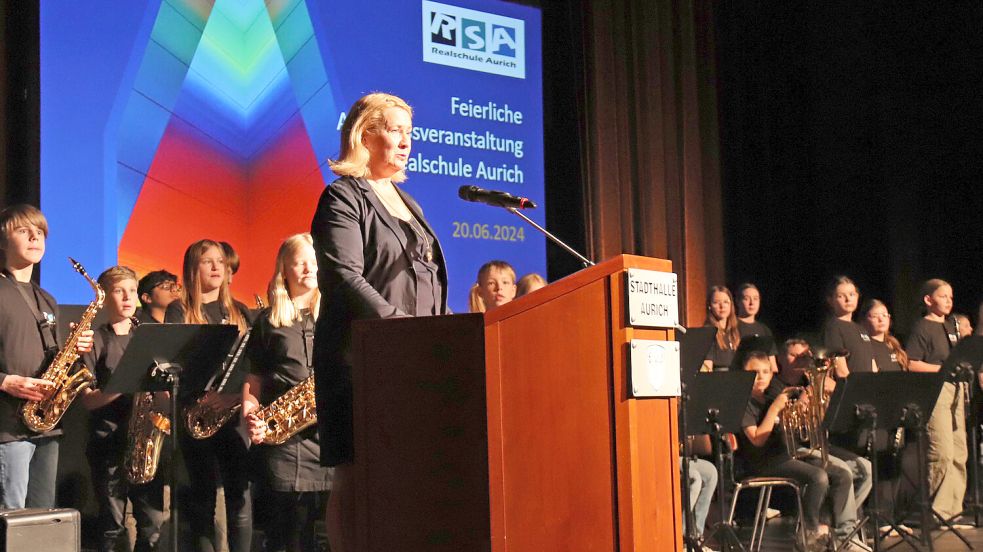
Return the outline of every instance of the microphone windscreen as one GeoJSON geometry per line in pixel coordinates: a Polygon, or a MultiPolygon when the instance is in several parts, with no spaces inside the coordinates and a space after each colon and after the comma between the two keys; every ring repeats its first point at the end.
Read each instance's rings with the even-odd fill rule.
{"type": "Polygon", "coordinates": [[[459,188],[458,192],[459,198],[469,201],[473,201],[475,197],[476,192],[480,191],[479,187],[472,185],[464,185],[459,188]]]}

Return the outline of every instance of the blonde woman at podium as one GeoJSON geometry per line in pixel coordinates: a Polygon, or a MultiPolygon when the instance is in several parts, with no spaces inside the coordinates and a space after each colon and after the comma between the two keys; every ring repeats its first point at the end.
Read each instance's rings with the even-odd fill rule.
{"type": "Polygon", "coordinates": [[[447,314],[447,273],[443,254],[435,232],[428,224],[418,203],[396,185],[406,180],[405,168],[411,151],[412,109],[403,99],[386,93],[371,93],[357,100],[348,112],[341,130],[339,158],[328,163],[338,178],[322,192],[311,228],[317,260],[321,307],[315,334],[314,367],[322,464],[336,467],[326,518],[332,552],[352,552],[350,533],[338,538],[342,529],[352,531],[351,463],[359,461],[353,456],[351,365],[351,330],[353,321],[361,319],[447,314]]]}

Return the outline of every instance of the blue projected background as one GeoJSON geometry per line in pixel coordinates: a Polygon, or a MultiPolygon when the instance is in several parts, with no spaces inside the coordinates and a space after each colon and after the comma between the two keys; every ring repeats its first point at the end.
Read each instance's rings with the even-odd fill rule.
{"type": "Polygon", "coordinates": [[[41,202],[51,228],[42,282],[62,303],[87,303],[92,293],[64,259],[71,254],[94,274],[119,262],[142,274],[162,267],[179,274],[183,252],[189,243],[204,237],[232,242],[243,260],[232,289],[249,304],[254,293],[264,293],[278,245],[288,235],[307,230],[322,187],[334,179],[325,162],[337,156],[340,126],[348,106],[368,91],[386,91],[404,97],[415,109],[413,150],[404,187],[421,203],[445,250],[449,267],[451,308],[466,311],[467,293],[481,264],[491,259],[509,260],[520,274],[545,271],[545,241],[514,216],[501,210],[458,200],[457,187],[467,184],[513,192],[541,204],[531,217],[544,224],[540,10],[494,0],[368,0],[343,2],[323,0],[183,0],[58,2],[43,0],[41,10],[41,202]]]}

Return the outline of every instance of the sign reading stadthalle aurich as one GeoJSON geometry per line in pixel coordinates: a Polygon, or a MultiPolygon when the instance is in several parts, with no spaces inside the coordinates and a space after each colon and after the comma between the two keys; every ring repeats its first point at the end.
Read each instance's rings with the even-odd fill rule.
{"type": "Polygon", "coordinates": [[[676,341],[665,341],[632,339],[630,343],[629,364],[632,396],[636,398],[677,397],[681,394],[680,373],[680,343],[676,341]]]}
{"type": "Polygon", "coordinates": [[[677,275],[673,273],[631,268],[626,271],[626,300],[629,325],[635,327],[675,328],[679,321],[677,275]]]}

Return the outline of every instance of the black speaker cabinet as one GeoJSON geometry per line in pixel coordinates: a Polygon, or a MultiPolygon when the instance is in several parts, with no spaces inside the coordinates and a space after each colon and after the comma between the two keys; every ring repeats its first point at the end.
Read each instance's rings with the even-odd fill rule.
{"type": "Polygon", "coordinates": [[[80,516],[78,511],[73,509],[20,509],[0,511],[0,552],[22,552],[26,551],[49,552],[79,552],[81,548],[80,525],[80,516]]]}

